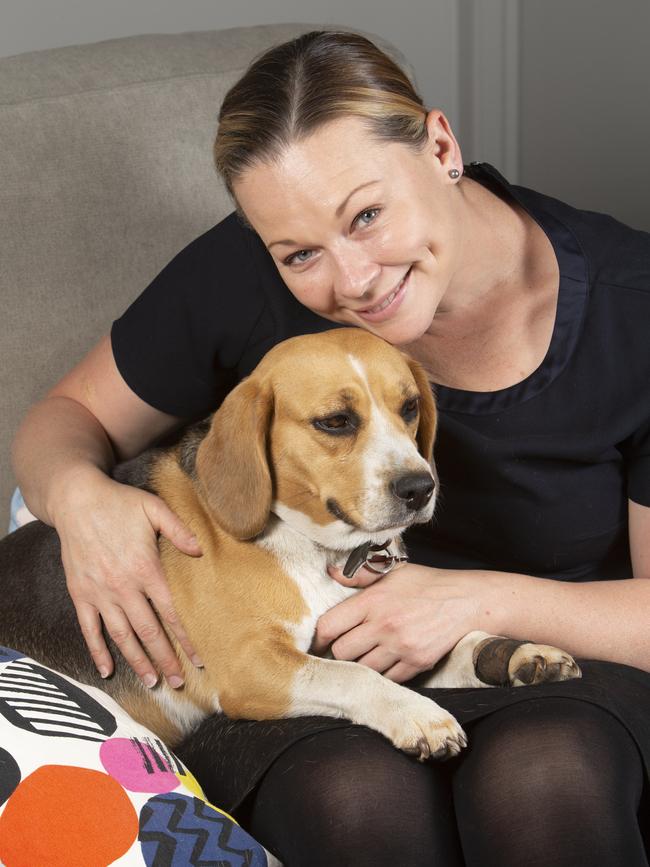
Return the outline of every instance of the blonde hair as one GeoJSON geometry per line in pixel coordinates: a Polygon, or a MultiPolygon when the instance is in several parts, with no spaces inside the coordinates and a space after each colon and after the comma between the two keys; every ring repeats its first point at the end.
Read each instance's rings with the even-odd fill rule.
{"type": "Polygon", "coordinates": [[[426,109],[408,77],[395,62],[366,38],[349,32],[313,31],[269,50],[256,60],[226,95],[221,108],[214,152],[216,167],[232,195],[234,182],[249,168],[258,163],[275,159],[288,145],[305,137],[329,121],[354,115],[365,120],[371,133],[382,140],[404,143],[418,149],[427,141],[426,109]]]}

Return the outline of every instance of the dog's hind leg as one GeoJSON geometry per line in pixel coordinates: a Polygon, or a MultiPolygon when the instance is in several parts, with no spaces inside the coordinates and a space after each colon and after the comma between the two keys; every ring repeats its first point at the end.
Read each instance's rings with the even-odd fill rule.
{"type": "Polygon", "coordinates": [[[567,653],[555,647],[505,638],[478,631],[474,631],[465,636],[429,674],[417,676],[418,686],[436,688],[507,686],[519,686],[537,683],[565,680],[581,676],[580,670],[574,659],[567,653]]]}

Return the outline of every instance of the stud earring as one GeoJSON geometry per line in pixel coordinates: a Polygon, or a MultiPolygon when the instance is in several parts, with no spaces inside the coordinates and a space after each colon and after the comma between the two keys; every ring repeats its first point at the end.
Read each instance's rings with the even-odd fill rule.
{"type": "Polygon", "coordinates": [[[454,168],[454,169],[449,170],[448,175],[454,180],[455,180],[460,177],[460,173],[458,169],[454,168]]]}

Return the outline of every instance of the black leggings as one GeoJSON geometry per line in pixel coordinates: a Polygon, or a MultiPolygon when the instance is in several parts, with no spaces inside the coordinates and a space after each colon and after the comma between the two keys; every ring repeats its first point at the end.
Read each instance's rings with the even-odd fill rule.
{"type": "Polygon", "coordinates": [[[466,726],[471,746],[458,757],[447,763],[420,763],[401,752],[380,735],[364,727],[329,730],[299,740],[272,764],[258,786],[234,815],[242,825],[288,867],[421,867],[639,867],[648,864],[644,843],[643,770],[638,749],[624,727],[606,711],[577,699],[549,697],[512,705],[466,726]]]}

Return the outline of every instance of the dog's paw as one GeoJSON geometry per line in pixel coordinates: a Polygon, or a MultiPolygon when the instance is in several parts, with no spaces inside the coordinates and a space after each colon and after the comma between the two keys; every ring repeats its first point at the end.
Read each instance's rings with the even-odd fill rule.
{"type": "Polygon", "coordinates": [[[459,753],[467,744],[467,738],[462,728],[453,716],[430,699],[413,693],[407,701],[400,702],[399,706],[393,708],[393,712],[384,718],[381,730],[398,748],[422,761],[431,758],[440,760],[451,758],[459,753]]]}
{"type": "Polygon", "coordinates": [[[510,686],[520,686],[561,681],[581,677],[581,670],[571,655],[560,649],[552,646],[529,643],[525,643],[514,651],[508,663],[508,675],[510,686]]]}

